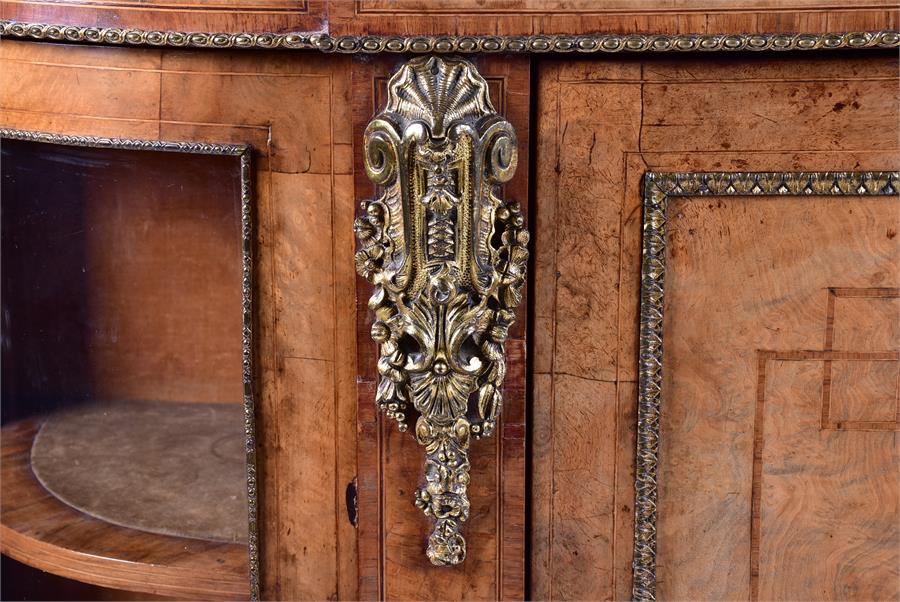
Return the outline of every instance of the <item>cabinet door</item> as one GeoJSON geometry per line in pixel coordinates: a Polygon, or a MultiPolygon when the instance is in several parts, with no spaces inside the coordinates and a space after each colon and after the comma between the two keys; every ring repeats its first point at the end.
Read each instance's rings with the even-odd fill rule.
{"type": "MultiPolygon", "coordinates": [[[[662,359],[657,473],[649,476],[641,453],[641,486],[654,487],[657,555],[643,558],[660,599],[884,599],[897,597],[900,510],[898,482],[898,392],[900,289],[897,194],[877,177],[836,194],[844,180],[829,173],[789,193],[759,195],[751,175],[698,195],[669,198],[665,224],[652,222],[641,200],[648,173],[897,171],[898,111],[896,57],[885,54],[822,54],[798,56],[685,57],[541,62],[537,65],[536,180],[533,366],[531,595],[537,599],[605,599],[631,596],[634,527],[636,402],[653,394],[653,359],[662,359]],[[642,299],[642,232],[656,264],[645,264],[642,299]],[[665,227],[667,248],[647,239],[665,227]],[[640,314],[641,301],[660,315],[640,314]],[[663,353],[649,338],[661,334],[663,353]]],[[[642,505],[639,525],[650,528],[647,507],[642,505]]]]}
{"type": "MultiPolygon", "coordinates": [[[[346,491],[356,474],[356,376],[354,358],[353,195],[349,88],[350,58],[300,53],[199,52],[183,49],[93,47],[5,40],[0,45],[0,123],[3,127],[65,135],[179,141],[197,144],[224,142],[246,144],[252,148],[251,181],[253,394],[256,411],[256,449],[259,516],[259,566],[249,565],[251,575],[259,569],[261,599],[357,599],[356,531],[347,516],[346,491]],[[56,91],[77,80],[77,90],[64,95],[56,91]]],[[[92,163],[94,171],[127,187],[146,181],[148,189],[174,190],[165,197],[170,213],[135,214],[124,234],[112,205],[101,216],[112,234],[73,227],[64,231],[65,237],[92,236],[110,246],[133,230],[152,243],[152,252],[137,258],[161,267],[166,292],[187,282],[204,289],[206,318],[240,311],[241,275],[226,281],[170,243],[178,231],[186,241],[196,220],[213,220],[209,207],[219,195],[211,193],[228,184],[221,170],[208,165],[198,171],[217,182],[215,187],[197,179],[206,197],[177,178],[194,163],[167,153],[180,168],[143,173],[139,178],[92,163]],[[189,278],[191,266],[202,266],[202,278],[189,278]],[[165,258],[174,265],[163,272],[165,258]]],[[[240,368],[241,336],[232,337],[213,323],[184,318],[168,331],[187,339],[191,327],[204,329],[192,346],[173,344],[165,356],[170,369],[189,370],[179,353],[203,356],[210,381],[225,387],[222,375],[240,368]],[[210,356],[198,343],[204,341],[222,355],[210,356]]],[[[210,577],[188,583],[192,595],[236,596],[250,594],[246,547],[209,545],[210,577]]],[[[171,553],[165,545],[146,544],[169,556],[151,567],[153,571],[190,581],[186,567],[205,566],[189,552],[196,547],[177,540],[171,553]]],[[[239,239],[201,232],[195,246],[237,270],[240,265],[239,239]],[[230,240],[234,252],[216,250],[230,240]]],[[[104,270],[106,296],[133,289],[118,270],[104,270]]],[[[162,388],[176,382],[154,366],[143,380],[162,388]]],[[[118,562],[143,581],[143,589],[154,584],[128,563],[118,562]]],[[[147,317],[147,295],[142,306],[134,305],[134,320],[147,317]]],[[[108,351],[105,364],[116,358],[118,368],[130,357],[108,351]]],[[[140,206],[156,198],[141,193],[127,205],[140,206]]],[[[119,390],[129,384],[105,367],[119,390]]],[[[65,186],[58,173],[46,186],[65,186]]],[[[133,348],[142,350],[150,340],[144,335],[133,348]]],[[[213,389],[205,393],[207,402],[222,396],[213,389]]],[[[112,545],[110,538],[93,538],[100,546],[112,545]]],[[[157,319],[155,337],[164,336],[157,319]]],[[[4,228],[10,215],[4,205],[4,228]]],[[[149,277],[136,278],[146,287],[149,277]]]]}

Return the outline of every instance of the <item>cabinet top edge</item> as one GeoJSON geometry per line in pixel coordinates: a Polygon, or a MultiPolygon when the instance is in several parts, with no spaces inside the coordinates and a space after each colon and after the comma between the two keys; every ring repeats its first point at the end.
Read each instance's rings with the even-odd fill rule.
{"type": "Polygon", "coordinates": [[[0,38],[83,43],[124,46],[236,49],[291,49],[343,54],[369,54],[386,53],[403,54],[450,53],[473,54],[571,54],[725,52],[796,51],[839,49],[894,49],[900,47],[900,31],[891,29],[853,32],[744,34],[621,34],[613,33],[528,35],[524,36],[482,35],[461,36],[451,35],[349,35],[335,36],[320,32],[257,33],[247,32],[197,32],[19,22],[14,20],[0,20],[0,38]]]}

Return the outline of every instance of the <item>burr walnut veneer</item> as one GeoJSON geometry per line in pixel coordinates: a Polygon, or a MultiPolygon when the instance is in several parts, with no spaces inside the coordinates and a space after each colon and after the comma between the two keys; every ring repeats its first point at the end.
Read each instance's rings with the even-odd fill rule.
{"type": "MultiPolygon", "coordinates": [[[[633,564],[647,568],[659,599],[891,599],[900,595],[898,384],[900,380],[900,202],[896,196],[707,194],[669,199],[664,295],[651,299],[663,309],[659,433],[654,489],[655,549],[647,548],[646,506],[640,507],[635,557],[635,482],[649,478],[636,461],[638,406],[648,324],[641,324],[643,235],[653,228],[642,208],[646,175],[727,172],[894,172],[900,169],[897,10],[890,2],[770,1],[427,2],[240,0],[145,2],[0,1],[0,128],[68,135],[248,145],[252,267],[252,391],[259,539],[249,566],[263,599],[602,600],[652,596],[634,577],[633,564]],[[466,559],[456,566],[434,567],[424,555],[431,524],[413,505],[422,470],[422,451],[411,433],[399,432],[376,411],[379,349],[371,340],[370,283],[356,275],[354,221],[380,192],[366,176],[363,141],[367,125],[388,103],[388,81],[402,64],[447,42],[485,79],[493,109],[513,127],[518,141],[518,170],[497,194],[520,204],[531,236],[528,283],[507,340],[502,412],[493,435],[472,445],[466,559]],[[700,34],[819,34],[864,31],[880,34],[711,38],[717,52],[703,52],[700,34]],[[166,31],[204,34],[177,47],[150,35],[166,31]],[[579,52],[539,46],[545,37],[563,45],[598,31],[579,52]],[[42,27],[15,29],[9,22],[74,26],[68,33],[42,27]],[[653,51],[655,44],[692,45],[693,51],[653,51]],[[732,53],[729,43],[750,49],[757,38],[768,50],[732,53]],[[466,54],[466,36],[472,36],[479,52],[466,54]],[[508,52],[487,53],[496,41],[508,52]]],[[[230,597],[257,593],[234,584],[248,569],[241,550],[203,547],[191,558],[173,555],[176,566],[196,571],[197,592],[184,585],[141,590],[187,596],[230,597]],[[202,562],[222,551],[224,579],[202,562]]],[[[3,475],[39,507],[61,503],[28,479],[27,448],[35,426],[23,422],[4,444],[3,475]]],[[[203,364],[212,384],[193,397],[202,402],[219,393],[226,361],[240,364],[240,344],[227,354],[213,332],[201,354],[223,353],[223,361],[203,364]]],[[[115,551],[105,548],[94,568],[58,570],[69,577],[122,588],[115,551]]],[[[2,536],[2,552],[53,571],[22,538],[2,536]]],[[[3,534],[25,515],[3,496],[3,534]]],[[[110,380],[123,391],[142,385],[150,372],[110,380]]],[[[240,289],[215,294],[217,303],[240,306],[240,289]]],[[[174,357],[171,341],[149,343],[174,357]]],[[[171,546],[148,533],[147,546],[171,546]]],[[[239,251],[239,237],[220,247],[239,251]]]]}

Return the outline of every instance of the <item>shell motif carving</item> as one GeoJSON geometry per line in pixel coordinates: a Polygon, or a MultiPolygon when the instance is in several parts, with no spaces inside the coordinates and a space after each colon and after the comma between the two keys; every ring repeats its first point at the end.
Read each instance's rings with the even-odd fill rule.
{"type": "Polygon", "coordinates": [[[363,203],[355,227],[360,244],[356,255],[357,269],[374,287],[368,306],[375,313],[371,336],[379,346],[377,405],[404,432],[410,427],[426,453],[423,484],[415,493],[415,504],[435,522],[425,553],[434,565],[454,565],[463,561],[467,550],[461,527],[469,515],[469,444],[494,431],[502,406],[501,388],[506,371],[504,344],[524,287],[529,236],[518,204],[498,198],[499,185],[510,180],[517,166],[517,142],[513,127],[493,110],[487,84],[470,62],[460,59],[429,56],[409,60],[389,79],[386,108],[369,123],[364,138],[366,173],[382,190],[378,198],[363,203]]]}

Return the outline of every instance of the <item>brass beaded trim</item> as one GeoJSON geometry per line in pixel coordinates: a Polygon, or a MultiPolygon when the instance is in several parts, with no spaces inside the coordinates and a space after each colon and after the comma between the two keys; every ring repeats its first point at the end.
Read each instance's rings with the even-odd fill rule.
{"type": "Polygon", "coordinates": [[[663,320],[667,235],[667,207],[669,197],[718,196],[882,196],[897,195],[900,190],[900,172],[756,172],[666,173],[646,172],[643,182],[643,212],[638,404],[633,573],[633,599],[640,601],[656,600],[656,572],[658,477],[663,351],[663,320]]]}
{"type": "Polygon", "coordinates": [[[240,144],[221,144],[198,142],[189,142],[120,138],[97,137],[91,136],[57,134],[53,133],[5,128],[0,128],[0,138],[32,142],[52,143],[60,145],[131,150],[162,151],[218,155],[231,155],[240,156],[249,152],[248,146],[240,144]]]}
{"type": "Polygon", "coordinates": [[[6,139],[84,147],[238,156],[240,160],[242,257],[242,370],[245,446],[247,462],[248,510],[248,540],[250,591],[251,600],[259,600],[258,483],[257,478],[255,408],[253,389],[252,336],[252,223],[251,205],[252,193],[251,170],[251,146],[244,144],[226,144],[85,136],[81,135],[70,135],[5,128],[0,128],[0,140],[6,139]]]}
{"type": "Polygon", "coordinates": [[[86,27],[58,24],[25,23],[2,19],[0,23],[0,37],[123,45],[219,48],[254,48],[315,50],[327,53],[580,53],[729,51],[775,51],[855,48],[900,48],[900,32],[893,30],[867,32],[772,34],[622,34],[605,33],[576,35],[478,36],[331,35],[319,32],[261,33],[235,32],[187,32],[108,27],[86,27]]]}

